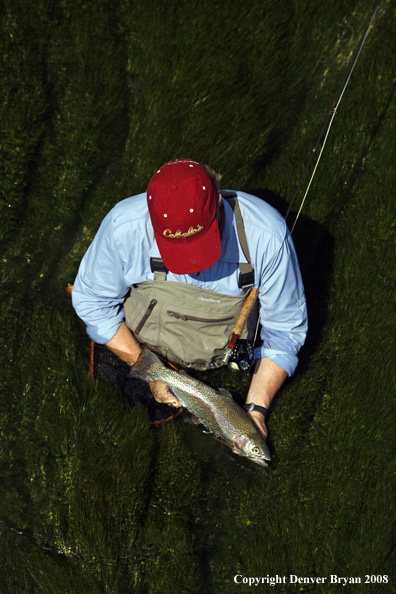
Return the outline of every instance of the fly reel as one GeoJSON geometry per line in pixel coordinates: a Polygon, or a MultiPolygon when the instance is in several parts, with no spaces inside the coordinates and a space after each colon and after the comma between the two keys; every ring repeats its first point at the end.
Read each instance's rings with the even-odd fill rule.
{"type": "Polygon", "coordinates": [[[249,371],[252,366],[254,358],[254,349],[252,344],[249,340],[243,339],[238,339],[231,356],[228,365],[230,369],[237,371],[249,371]]]}

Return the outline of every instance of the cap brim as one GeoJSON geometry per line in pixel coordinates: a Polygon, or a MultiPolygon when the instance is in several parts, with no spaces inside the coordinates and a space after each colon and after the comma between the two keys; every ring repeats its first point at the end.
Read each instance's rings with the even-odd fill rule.
{"type": "Polygon", "coordinates": [[[210,267],[217,261],[220,256],[221,250],[221,243],[219,230],[216,218],[206,232],[184,240],[180,240],[175,241],[170,238],[166,238],[161,235],[155,234],[156,239],[159,250],[164,263],[168,270],[176,274],[189,274],[202,271],[210,267]]]}

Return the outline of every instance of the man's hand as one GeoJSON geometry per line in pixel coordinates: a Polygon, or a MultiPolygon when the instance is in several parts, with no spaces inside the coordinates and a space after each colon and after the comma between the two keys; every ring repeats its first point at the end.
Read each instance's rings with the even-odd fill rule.
{"type": "MultiPolygon", "coordinates": [[[[252,403],[269,409],[271,401],[285,380],[288,374],[274,362],[268,358],[258,360],[252,378],[246,401],[247,404],[252,403]]],[[[266,425],[264,415],[258,411],[253,410],[248,413],[265,439],[268,435],[268,431],[266,425]]]]}
{"type": "Polygon", "coordinates": [[[155,380],[149,382],[150,389],[154,397],[157,402],[169,405],[175,407],[180,407],[181,404],[174,394],[170,390],[167,384],[159,380],[155,380]]]}
{"type": "MultiPolygon", "coordinates": [[[[252,403],[269,409],[270,404],[276,393],[287,377],[287,372],[282,369],[278,365],[268,358],[264,358],[259,360],[256,365],[250,386],[246,401],[247,404],[252,403]]],[[[266,440],[268,433],[265,421],[264,415],[258,411],[252,411],[248,412],[256,426],[266,440]]],[[[237,454],[241,455],[239,451],[233,450],[237,454]]]]}
{"type": "MultiPolygon", "coordinates": [[[[141,347],[124,321],[123,321],[117,331],[116,335],[107,343],[107,347],[130,366],[134,366],[142,351],[142,347],[141,347]]],[[[176,397],[170,390],[166,383],[158,380],[149,382],[151,391],[156,401],[176,407],[182,406],[176,397]]]]}
{"type": "Polygon", "coordinates": [[[253,421],[264,438],[265,439],[267,438],[268,432],[265,421],[264,415],[261,413],[257,411],[249,411],[248,413],[251,417],[253,421]]]}

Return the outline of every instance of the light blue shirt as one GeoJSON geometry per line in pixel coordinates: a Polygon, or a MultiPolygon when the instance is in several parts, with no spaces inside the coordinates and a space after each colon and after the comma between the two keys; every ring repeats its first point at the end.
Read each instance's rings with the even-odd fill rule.
{"type": "MultiPolygon", "coordinates": [[[[89,336],[97,343],[106,343],[114,336],[124,317],[123,303],[132,284],[153,280],[154,276],[150,267],[150,257],[160,257],[147,207],[146,192],[120,201],[104,219],[94,239],[83,258],[74,285],[72,295],[73,306],[81,319],[85,322],[89,336]]],[[[284,219],[278,212],[261,199],[243,192],[236,192],[243,220],[252,266],[255,272],[255,287],[259,287],[260,316],[262,345],[256,353],[256,358],[269,357],[291,376],[294,372],[298,362],[297,354],[305,340],[307,329],[307,311],[303,284],[294,245],[284,219]]],[[[238,262],[247,262],[239,243],[235,217],[231,207],[223,200],[225,216],[221,240],[221,256],[213,266],[197,274],[178,275],[168,272],[167,279],[230,295],[238,295],[243,293],[238,286],[239,273],[238,262]]]]}

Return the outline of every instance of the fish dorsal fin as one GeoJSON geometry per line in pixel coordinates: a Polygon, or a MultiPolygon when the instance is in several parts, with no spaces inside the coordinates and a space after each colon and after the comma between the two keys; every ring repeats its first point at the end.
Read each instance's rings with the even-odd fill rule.
{"type": "Polygon", "coordinates": [[[227,390],[223,388],[218,388],[218,391],[224,398],[231,399],[233,398],[231,393],[227,390]]]}

